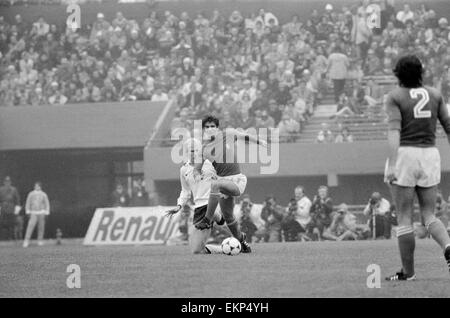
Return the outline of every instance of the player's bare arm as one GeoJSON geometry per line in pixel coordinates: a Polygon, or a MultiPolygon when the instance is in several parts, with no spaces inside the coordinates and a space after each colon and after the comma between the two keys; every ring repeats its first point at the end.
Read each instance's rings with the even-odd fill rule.
{"type": "Polygon", "coordinates": [[[180,167],[180,181],[182,188],[180,192],[180,194],[177,201],[177,206],[174,208],[170,209],[165,212],[166,217],[170,217],[179,212],[183,207],[187,203],[191,196],[191,190],[188,183],[185,179],[184,174],[184,167],[180,167]]]}
{"type": "Polygon", "coordinates": [[[398,149],[400,145],[400,131],[396,129],[391,129],[388,131],[389,159],[388,168],[386,176],[388,182],[391,183],[395,181],[396,179],[396,173],[395,169],[397,160],[398,149]]]}
{"type": "Polygon", "coordinates": [[[389,126],[388,135],[388,143],[389,149],[388,166],[386,176],[386,181],[390,184],[396,180],[396,173],[395,169],[397,160],[398,149],[400,145],[401,114],[397,104],[391,92],[387,98],[385,108],[388,115],[388,122],[389,126]]]}
{"type": "Polygon", "coordinates": [[[448,108],[444,101],[442,97],[440,99],[438,114],[438,118],[443,128],[446,133],[449,144],[450,144],[450,116],[448,108]]]}
{"type": "Polygon", "coordinates": [[[242,140],[246,142],[247,143],[254,143],[258,145],[260,145],[264,147],[267,147],[267,142],[258,138],[259,137],[252,136],[244,132],[242,132],[236,129],[229,129],[231,130],[227,130],[227,132],[235,136],[238,140],[242,140]]]}

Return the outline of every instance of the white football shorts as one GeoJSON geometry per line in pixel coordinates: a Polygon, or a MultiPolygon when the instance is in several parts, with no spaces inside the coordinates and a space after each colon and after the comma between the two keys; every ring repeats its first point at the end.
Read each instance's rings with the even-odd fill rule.
{"type": "MultiPolygon", "coordinates": [[[[418,186],[426,188],[438,185],[440,183],[441,173],[441,163],[439,151],[436,147],[420,147],[400,146],[398,152],[396,166],[396,172],[397,180],[394,184],[405,187],[413,187],[418,186]]],[[[388,161],[387,159],[385,170],[385,182],[387,182],[386,175],[388,165],[388,161]]]]}

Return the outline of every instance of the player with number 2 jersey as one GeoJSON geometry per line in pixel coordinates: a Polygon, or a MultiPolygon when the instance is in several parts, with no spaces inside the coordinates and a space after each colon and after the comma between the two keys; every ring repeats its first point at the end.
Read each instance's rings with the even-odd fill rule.
{"type": "Polygon", "coordinates": [[[422,220],[432,238],[440,245],[443,250],[447,265],[450,271],[450,238],[444,225],[434,214],[437,196],[437,187],[440,182],[441,173],[440,156],[439,152],[435,145],[437,120],[439,120],[445,131],[450,143],[450,118],[448,110],[439,91],[435,89],[422,84],[423,67],[421,61],[414,55],[406,55],[398,60],[393,71],[399,82],[399,87],[389,93],[386,100],[386,108],[389,123],[388,140],[390,153],[386,165],[385,180],[390,186],[397,210],[397,237],[403,269],[385,279],[392,281],[401,280],[406,281],[415,280],[414,258],[415,242],[413,223],[414,199],[417,194],[422,220]]]}
{"type": "Polygon", "coordinates": [[[448,110],[439,91],[434,88],[425,86],[416,88],[398,87],[389,93],[386,102],[386,108],[389,119],[389,129],[400,130],[400,142],[398,152],[396,165],[397,179],[395,183],[400,186],[411,187],[419,186],[424,187],[429,187],[434,186],[440,183],[441,172],[439,151],[435,146],[437,119],[439,119],[446,132],[450,132],[450,119],[448,110]]]}

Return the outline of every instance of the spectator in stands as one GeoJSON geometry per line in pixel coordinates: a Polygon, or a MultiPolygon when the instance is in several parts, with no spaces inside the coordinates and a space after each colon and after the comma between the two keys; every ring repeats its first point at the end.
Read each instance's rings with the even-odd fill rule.
{"type": "Polygon", "coordinates": [[[50,25],[46,22],[45,21],[43,17],[39,17],[38,21],[35,22],[32,27],[32,35],[34,32],[38,38],[43,37],[44,37],[49,33],[50,29],[50,25]]]}
{"type": "Polygon", "coordinates": [[[67,97],[63,95],[60,89],[58,89],[58,83],[54,82],[53,81],[52,85],[54,88],[54,94],[50,96],[48,100],[50,105],[63,105],[67,103],[68,99],[67,97]]]}
{"type": "Polygon", "coordinates": [[[20,196],[17,188],[12,185],[11,179],[8,175],[4,179],[3,186],[0,187],[0,229],[2,228],[6,230],[6,239],[14,239],[14,230],[16,223],[16,215],[18,215],[21,209],[20,204],[20,196]]]}
{"type": "Polygon", "coordinates": [[[127,19],[123,16],[123,13],[119,11],[119,12],[116,13],[116,17],[112,22],[112,26],[115,27],[121,27],[119,28],[124,29],[126,28],[128,23],[127,19]]]}
{"type": "Polygon", "coordinates": [[[265,221],[266,225],[265,230],[266,237],[268,242],[281,242],[281,223],[284,216],[284,212],[282,207],[278,205],[274,196],[268,196],[263,204],[263,207],[261,213],[261,218],[265,221]]]}
{"type": "Polygon", "coordinates": [[[373,220],[375,216],[375,237],[378,238],[382,237],[386,238],[390,238],[391,228],[391,221],[387,214],[390,210],[390,204],[388,200],[382,197],[379,192],[374,192],[371,197],[363,212],[363,214],[369,217],[369,225],[373,238],[374,236],[374,225],[373,220]]]}
{"type": "Polygon", "coordinates": [[[116,189],[112,192],[110,206],[113,207],[125,207],[129,206],[130,199],[128,195],[125,191],[122,185],[123,184],[118,183],[116,186],[116,189]]]}
{"type": "Polygon", "coordinates": [[[345,82],[347,75],[347,71],[349,66],[349,62],[348,57],[344,54],[339,46],[335,46],[332,52],[328,58],[327,72],[329,77],[333,82],[335,102],[338,102],[340,96],[344,90],[345,86],[345,82]]]}
{"type": "Polygon", "coordinates": [[[196,89],[196,85],[192,84],[194,85],[190,85],[189,88],[190,92],[187,95],[185,99],[186,100],[184,106],[182,107],[189,107],[194,108],[202,102],[202,94],[196,89]]]}
{"type": "Polygon", "coordinates": [[[350,63],[347,73],[347,79],[350,81],[356,81],[356,83],[360,83],[362,80],[364,76],[364,71],[363,73],[362,65],[361,61],[357,60],[351,60],[350,63]]]}
{"type": "Polygon", "coordinates": [[[364,8],[360,8],[354,17],[352,22],[352,39],[358,48],[358,57],[363,63],[363,68],[364,68],[369,47],[370,40],[372,33],[367,24],[367,18],[366,13],[364,8]]]}
{"type": "Polygon", "coordinates": [[[36,86],[35,90],[31,91],[29,96],[30,104],[33,106],[43,105],[47,104],[47,102],[45,97],[43,94],[42,89],[40,86],[36,86]]]}
{"type": "Polygon", "coordinates": [[[280,138],[280,142],[295,142],[295,141],[298,137],[298,135],[300,131],[300,124],[295,119],[290,117],[288,113],[284,113],[282,117],[282,119],[278,125],[279,132],[280,138]]]}
{"type": "Polygon", "coordinates": [[[365,92],[365,99],[368,103],[370,105],[374,105],[381,102],[384,94],[383,91],[382,87],[372,78],[370,78],[367,83],[366,89],[365,92]]]}
{"type": "Polygon", "coordinates": [[[382,70],[383,66],[380,58],[376,55],[374,50],[370,49],[369,48],[368,53],[366,67],[366,71],[365,73],[369,75],[378,75],[382,74],[382,70]]]}
{"type": "Polygon", "coordinates": [[[23,244],[23,247],[28,247],[32,234],[37,224],[38,226],[38,246],[43,246],[43,241],[45,229],[45,221],[50,212],[50,205],[48,197],[46,193],[42,189],[42,185],[39,181],[34,184],[34,190],[29,193],[27,197],[25,208],[27,216],[29,214],[29,219],[23,244]]]}
{"type": "Polygon", "coordinates": [[[97,15],[97,19],[94,23],[91,30],[90,39],[91,43],[92,43],[97,40],[99,41],[102,40],[108,41],[109,38],[110,23],[106,21],[103,13],[98,13],[97,15]]]}
{"type": "Polygon", "coordinates": [[[169,99],[168,94],[163,91],[161,87],[155,87],[154,93],[153,94],[151,100],[152,101],[156,102],[157,101],[168,101],[169,99]]]}
{"type": "Polygon", "coordinates": [[[306,104],[307,114],[312,114],[316,105],[322,96],[323,84],[324,80],[322,78],[322,74],[316,71],[312,74],[309,70],[303,70],[303,77],[306,83],[304,95],[304,100],[306,104]]]}
{"type": "Polygon", "coordinates": [[[102,98],[100,89],[96,86],[94,84],[92,80],[87,80],[86,84],[85,85],[82,89],[82,97],[83,101],[90,102],[97,102],[101,101],[102,98]]]}
{"type": "Polygon", "coordinates": [[[329,125],[326,123],[322,123],[321,125],[321,129],[318,133],[316,140],[317,143],[327,143],[334,142],[334,137],[330,129],[329,130],[329,125]]]}
{"type": "Polygon", "coordinates": [[[336,136],[335,141],[335,143],[349,143],[353,142],[353,136],[350,134],[349,129],[348,127],[341,127],[341,129],[336,136]]]}
{"type": "Polygon", "coordinates": [[[354,106],[351,99],[347,96],[345,92],[343,92],[339,97],[339,99],[337,105],[337,112],[330,117],[332,118],[353,115],[356,113],[354,106]]]}
{"type": "Polygon", "coordinates": [[[248,241],[252,243],[253,237],[258,229],[256,225],[254,223],[251,218],[251,212],[253,207],[253,203],[251,201],[250,196],[246,194],[247,195],[243,195],[243,199],[241,202],[241,216],[240,221],[241,231],[245,233],[246,233],[248,241]]]}
{"type": "Polygon", "coordinates": [[[316,56],[314,61],[312,65],[312,71],[314,72],[318,72],[321,74],[325,74],[327,70],[328,62],[327,58],[326,58],[324,50],[322,46],[318,46],[315,52],[316,56]]]}
{"type": "Polygon", "coordinates": [[[324,186],[320,186],[317,195],[314,197],[310,211],[312,222],[311,226],[313,230],[312,231],[313,236],[315,239],[322,240],[322,235],[325,229],[331,225],[332,217],[333,206],[332,201],[328,194],[328,187],[324,186]]]}
{"type": "Polygon", "coordinates": [[[308,108],[305,98],[306,98],[306,86],[303,81],[299,86],[291,90],[292,99],[287,104],[284,108],[284,112],[287,112],[288,109],[293,108],[297,114],[291,113],[293,119],[299,122],[303,122],[307,120],[311,116],[313,112],[312,108],[308,108]]]}
{"type": "Polygon", "coordinates": [[[404,4],[403,10],[399,11],[396,16],[396,19],[402,23],[402,24],[406,24],[406,23],[408,20],[413,21],[414,17],[414,13],[410,8],[409,4],[404,4]]]}
{"type": "MultiPolygon", "coordinates": [[[[273,118],[269,116],[267,111],[266,110],[262,110],[264,111],[261,111],[261,115],[256,117],[255,122],[255,127],[256,129],[263,128],[267,128],[267,129],[271,128],[275,128],[275,122],[273,118]]],[[[265,135],[260,135],[265,133],[262,131],[261,130],[259,137],[264,139],[265,135]]]]}
{"type": "Polygon", "coordinates": [[[282,116],[282,110],[284,107],[277,104],[276,100],[272,99],[269,101],[268,110],[268,116],[270,116],[274,121],[274,126],[277,126],[281,120],[282,116]]]}

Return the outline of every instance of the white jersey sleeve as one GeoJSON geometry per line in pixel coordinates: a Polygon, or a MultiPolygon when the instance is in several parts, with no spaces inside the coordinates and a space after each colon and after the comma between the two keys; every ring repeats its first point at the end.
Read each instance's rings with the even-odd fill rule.
{"type": "Polygon", "coordinates": [[[186,173],[188,170],[188,168],[187,163],[180,168],[180,178],[181,188],[182,188],[179,196],[176,203],[182,207],[188,202],[191,197],[191,189],[188,181],[186,177],[186,173]]]}
{"type": "Polygon", "coordinates": [[[177,201],[180,206],[185,205],[191,197],[191,193],[194,202],[195,208],[202,206],[207,205],[209,198],[211,185],[211,181],[216,178],[216,173],[214,168],[212,164],[209,160],[205,160],[204,164],[202,168],[202,173],[201,177],[194,177],[194,168],[191,164],[186,164],[180,168],[180,180],[182,188],[180,195],[177,201]]]}

